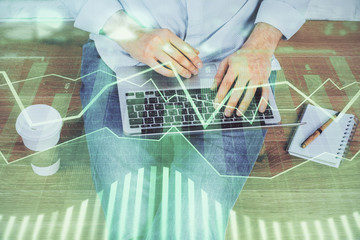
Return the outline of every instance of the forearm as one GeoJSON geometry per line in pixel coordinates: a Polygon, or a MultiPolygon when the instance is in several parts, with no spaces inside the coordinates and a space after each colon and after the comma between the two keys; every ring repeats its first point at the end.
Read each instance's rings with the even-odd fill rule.
{"type": "Polygon", "coordinates": [[[122,10],[121,10],[119,11],[118,11],[109,18],[104,25],[102,29],[101,33],[107,36],[115,41],[119,44],[121,45],[122,43],[127,41],[132,40],[138,36],[140,32],[142,32],[146,30],[143,28],[138,24],[122,10]]]}
{"type": "Polygon", "coordinates": [[[101,32],[105,35],[113,40],[118,44],[132,57],[137,60],[154,68],[155,71],[165,76],[174,77],[175,75],[174,71],[164,66],[159,66],[159,63],[167,64],[171,63],[178,74],[185,78],[190,78],[192,74],[198,74],[198,69],[203,65],[198,55],[198,51],[167,29],[153,29],[144,27],[139,24],[122,10],[118,11],[109,18],[104,25],[101,32]]]}
{"type": "Polygon", "coordinates": [[[282,37],[282,33],[276,28],[268,24],[264,23],[257,23],[254,29],[249,37],[241,49],[243,51],[245,50],[249,50],[258,52],[263,53],[271,57],[275,50],[278,44],[282,37]]]}

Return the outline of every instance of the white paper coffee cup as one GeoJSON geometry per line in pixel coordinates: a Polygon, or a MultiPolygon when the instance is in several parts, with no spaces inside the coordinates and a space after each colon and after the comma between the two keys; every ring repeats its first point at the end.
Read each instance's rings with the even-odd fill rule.
{"type": "Polygon", "coordinates": [[[44,104],[40,104],[36,105],[33,105],[26,108],[21,112],[17,119],[16,124],[16,129],[19,135],[21,136],[25,146],[31,150],[36,151],[41,151],[45,150],[54,146],[58,143],[60,136],[62,125],[61,117],[58,111],[52,107],[44,104]],[[42,124],[35,127],[30,126],[25,117],[24,112],[25,110],[33,124],[42,124]],[[59,120],[51,123],[45,123],[54,120],[59,120]]]}
{"type": "Polygon", "coordinates": [[[62,126],[61,116],[57,110],[50,106],[42,104],[30,106],[23,110],[18,117],[16,123],[16,129],[18,133],[22,138],[24,145],[29,149],[35,151],[42,151],[31,164],[33,171],[40,176],[49,176],[54,174],[60,169],[60,159],[56,148],[50,149],[58,143],[62,126]],[[40,124],[37,126],[32,126],[26,121],[25,114],[25,110],[28,115],[32,123],[30,124],[40,124]]]}

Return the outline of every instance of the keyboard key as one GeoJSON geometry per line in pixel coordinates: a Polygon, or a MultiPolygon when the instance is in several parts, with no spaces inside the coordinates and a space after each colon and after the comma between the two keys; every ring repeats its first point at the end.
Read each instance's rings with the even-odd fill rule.
{"type": "Polygon", "coordinates": [[[174,103],[174,107],[178,109],[185,107],[183,106],[185,105],[181,102],[176,102],[178,103],[174,103]]]}
{"type": "Polygon", "coordinates": [[[133,112],[128,114],[129,118],[137,118],[138,117],[136,112],[133,112]]]}
{"type": "Polygon", "coordinates": [[[163,123],[164,121],[163,122],[163,117],[155,117],[155,123],[163,123]]]}
{"type": "Polygon", "coordinates": [[[247,110],[244,115],[246,118],[251,119],[255,116],[254,115],[253,111],[249,110],[247,110]]]}
{"type": "Polygon", "coordinates": [[[177,110],[175,109],[169,109],[168,112],[169,115],[173,116],[178,114],[177,110]]]}
{"type": "Polygon", "coordinates": [[[172,103],[166,103],[165,105],[165,109],[174,109],[174,104],[172,103]]]}
{"type": "Polygon", "coordinates": [[[143,104],[147,104],[147,99],[142,98],[138,98],[136,99],[127,99],[126,101],[128,106],[129,105],[143,104]]]}
{"type": "Polygon", "coordinates": [[[175,116],[174,118],[176,122],[182,122],[183,118],[184,117],[177,115],[179,116],[175,116]]]}
{"type": "Polygon", "coordinates": [[[150,104],[146,105],[145,104],[145,108],[148,112],[150,110],[154,110],[154,105],[150,104]]]}
{"type": "Polygon", "coordinates": [[[176,90],[176,93],[179,95],[185,95],[184,90],[176,90]]]}
{"type": "Polygon", "coordinates": [[[144,117],[142,118],[147,117],[147,112],[145,111],[141,111],[143,112],[138,112],[138,116],[140,117],[144,117]]]}
{"type": "Polygon", "coordinates": [[[189,108],[188,111],[189,114],[195,114],[195,110],[193,108],[189,108]]]}
{"type": "Polygon", "coordinates": [[[155,104],[155,108],[156,110],[160,110],[164,109],[164,105],[162,104],[155,104]]]}
{"type": "Polygon", "coordinates": [[[136,95],[132,92],[124,94],[127,96],[132,96],[136,95]]]}
{"type": "Polygon", "coordinates": [[[144,111],[144,106],[142,105],[135,105],[135,110],[138,111],[144,111]]]}
{"type": "Polygon", "coordinates": [[[153,95],[155,93],[152,91],[147,91],[146,90],[145,95],[153,95]]]}
{"type": "Polygon", "coordinates": [[[151,127],[161,127],[161,124],[152,124],[151,127]]]}
{"type": "Polygon", "coordinates": [[[207,107],[207,109],[209,113],[213,113],[215,110],[213,106],[209,106],[211,107],[207,107]]]}
{"type": "Polygon", "coordinates": [[[204,95],[200,94],[196,96],[198,97],[197,98],[200,100],[207,100],[207,95],[204,95]]]}
{"type": "Polygon", "coordinates": [[[194,119],[193,115],[185,115],[184,118],[185,121],[194,121],[194,119]]]}
{"type": "Polygon", "coordinates": [[[148,124],[144,124],[140,126],[143,128],[147,128],[151,126],[148,124]]]}
{"type": "Polygon", "coordinates": [[[143,120],[138,118],[139,119],[129,119],[130,125],[139,125],[143,124],[143,120]]]}
{"type": "Polygon", "coordinates": [[[154,122],[153,118],[145,118],[145,124],[150,124],[154,123],[154,122]]]}
{"type": "Polygon", "coordinates": [[[209,113],[208,113],[207,114],[206,113],[204,117],[206,121],[208,119],[213,115],[209,113]]]}
{"type": "Polygon", "coordinates": [[[130,128],[139,128],[139,125],[131,125],[130,128]]]}
{"type": "Polygon", "coordinates": [[[196,94],[201,93],[201,89],[190,89],[188,90],[189,94],[196,94]]]}
{"type": "Polygon", "coordinates": [[[186,102],[187,101],[187,97],[183,95],[179,96],[178,97],[178,101],[181,102],[186,102]]]}
{"type": "Polygon", "coordinates": [[[168,123],[174,122],[174,118],[172,116],[168,116],[166,117],[165,118],[165,122],[168,123]]]}
{"type": "Polygon", "coordinates": [[[239,116],[235,114],[234,117],[236,122],[237,121],[242,121],[243,119],[243,117],[241,116],[239,116]]]}
{"type": "Polygon", "coordinates": [[[157,111],[149,111],[148,113],[149,117],[154,117],[158,116],[157,111]]]}
{"type": "Polygon", "coordinates": [[[200,108],[198,109],[200,113],[207,113],[207,108],[205,107],[200,108]]]}
{"type": "Polygon", "coordinates": [[[156,95],[158,97],[162,95],[163,96],[164,96],[164,92],[162,91],[158,92],[160,91],[156,91],[155,93],[155,97],[156,95]]]}
{"type": "Polygon", "coordinates": [[[164,92],[165,96],[172,96],[176,94],[175,91],[176,90],[165,90],[164,92]]]}
{"type": "MultiPolygon", "coordinates": [[[[180,114],[185,115],[189,114],[188,113],[187,109],[181,109],[181,110],[180,114]]],[[[179,111],[180,111],[180,110],[179,109],[179,111]]]]}
{"type": "Polygon", "coordinates": [[[135,106],[127,106],[128,113],[132,113],[135,112],[134,107],[135,106]]]}
{"type": "Polygon", "coordinates": [[[206,107],[212,107],[213,106],[213,102],[209,101],[205,101],[204,104],[206,107]]]}
{"type": "Polygon", "coordinates": [[[159,110],[158,113],[159,116],[167,116],[168,114],[167,110],[159,110]]]}
{"type": "Polygon", "coordinates": [[[215,115],[215,119],[223,119],[224,117],[223,113],[218,113],[215,115]]]}
{"type": "Polygon", "coordinates": [[[202,101],[197,101],[196,100],[195,105],[199,108],[203,107],[203,105],[204,105],[202,101]]]}
{"type": "Polygon", "coordinates": [[[149,103],[158,103],[158,99],[154,97],[155,98],[149,98],[149,103]]]}
{"type": "Polygon", "coordinates": [[[265,117],[266,116],[273,115],[271,110],[270,109],[266,109],[264,112],[265,117]]]}
{"type": "Polygon", "coordinates": [[[170,98],[169,97],[169,102],[175,103],[173,102],[178,102],[178,97],[174,96],[170,98]]]}
{"type": "Polygon", "coordinates": [[[189,102],[185,102],[184,105],[187,109],[188,108],[192,107],[191,103],[189,102]]]}
{"type": "Polygon", "coordinates": [[[136,92],[135,96],[136,94],[136,98],[144,98],[145,96],[144,92],[136,92]]]}

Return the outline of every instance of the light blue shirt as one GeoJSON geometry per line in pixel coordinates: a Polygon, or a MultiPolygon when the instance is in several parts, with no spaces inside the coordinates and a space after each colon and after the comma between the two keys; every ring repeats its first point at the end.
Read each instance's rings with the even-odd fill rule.
{"type": "Polygon", "coordinates": [[[95,42],[98,51],[105,62],[114,70],[118,66],[125,66],[138,65],[137,61],[131,58],[121,47],[111,40],[98,34],[108,18],[116,12],[122,9],[144,26],[152,28],[167,28],[192,46],[200,51],[200,57],[204,62],[209,61],[221,60],[240,48],[249,36],[255,24],[259,22],[268,23],[281,31],[285,39],[291,38],[305,22],[305,15],[309,0],[193,0],[89,0],[73,8],[76,16],[75,27],[91,32],[91,37],[95,42]]]}

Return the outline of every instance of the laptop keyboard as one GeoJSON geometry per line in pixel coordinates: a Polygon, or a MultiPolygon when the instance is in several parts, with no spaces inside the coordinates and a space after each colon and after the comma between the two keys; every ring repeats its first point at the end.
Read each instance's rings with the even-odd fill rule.
{"type": "MultiPolygon", "coordinates": [[[[129,92],[126,95],[127,112],[129,119],[130,128],[134,129],[139,128],[143,134],[150,133],[160,133],[165,131],[174,126],[184,131],[204,130],[204,128],[199,118],[199,114],[196,113],[189,100],[186,96],[183,90],[163,90],[159,91],[129,92]]],[[[241,118],[234,113],[230,117],[226,117],[223,112],[225,108],[224,106],[213,116],[215,110],[213,106],[213,100],[216,95],[216,91],[212,91],[208,89],[190,89],[188,91],[195,105],[199,111],[200,115],[208,125],[205,129],[211,129],[234,128],[264,124],[265,119],[272,119],[274,117],[269,105],[263,114],[257,111],[258,101],[259,103],[261,94],[256,94],[244,115],[241,118]]]]}

